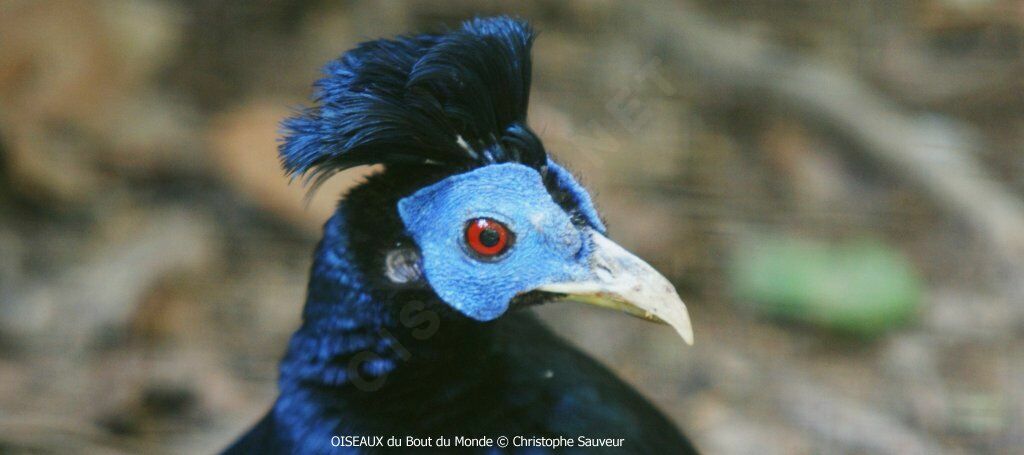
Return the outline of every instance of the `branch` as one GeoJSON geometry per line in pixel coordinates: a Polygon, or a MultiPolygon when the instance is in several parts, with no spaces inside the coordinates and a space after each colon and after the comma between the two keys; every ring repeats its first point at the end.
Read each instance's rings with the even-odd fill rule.
{"type": "Polygon", "coordinates": [[[648,27],[631,31],[639,42],[654,43],[668,50],[681,65],[709,79],[737,90],[764,97],[793,109],[808,118],[826,125],[855,143],[866,156],[891,172],[907,178],[932,198],[938,205],[969,225],[978,237],[988,240],[996,253],[1018,265],[1024,258],[1024,204],[994,179],[971,154],[982,147],[978,134],[968,126],[951,120],[915,115],[905,111],[843,69],[797,55],[779,46],[730,30],[675,2],[646,3],[639,11],[648,27]]]}

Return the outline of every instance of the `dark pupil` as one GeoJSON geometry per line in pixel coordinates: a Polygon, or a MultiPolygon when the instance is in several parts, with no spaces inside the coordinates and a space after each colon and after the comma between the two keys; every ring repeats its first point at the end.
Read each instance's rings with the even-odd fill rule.
{"type": "Polygon", "coordinates": [[[479,239],[480,243],[487,247],[493,247],[499,243],[500,239],[500,233],[496,230],[492,228],[486,228],[479,233],[479,239]]]}

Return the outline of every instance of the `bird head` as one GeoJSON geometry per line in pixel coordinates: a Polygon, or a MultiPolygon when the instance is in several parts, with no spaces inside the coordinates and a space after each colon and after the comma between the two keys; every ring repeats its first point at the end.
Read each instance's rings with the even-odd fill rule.
{"type": "Polygon", "coordinates": [[[525,121],[530,90],[532,29],[520,20],[501,17],[469,20],[459,30],[365,42],[325,67],[325,77],[316,83],[315,105],[284,121],[285,138],[279,150],[284,167],[292,176],[303,175],[314,187],[339,171],[364,164],[382,164],[385,170],[350,192],[338,210],[349,210],[350,244],[362,271],[376,288],[427,291],[460,317],[478,321],[496,320],[517,306],[559,300],[572,300],[610,308],[672,325],[688,344],[693,342],[687,310],[670,282],[645,262],[610,240],[588,193],[567,170],[554,161],[525,121]]]}

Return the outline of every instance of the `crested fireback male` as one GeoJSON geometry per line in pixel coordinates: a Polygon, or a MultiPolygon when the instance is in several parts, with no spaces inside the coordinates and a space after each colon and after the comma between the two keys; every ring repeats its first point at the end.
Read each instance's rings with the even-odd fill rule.
{"type": "Polygon", "coordinates": [[[315,186],[334,174],[358,165],[379,164],[382,169],[348,192],[326,224],[313,261],[301,326],[293,335],[280,366],[279,396],[266,416],[226,450],[230,453],[404,452],[409,438],[435,445],[432,450],[532,453],[550,450],[543,438],[558,438],[568,450],[610,450],[629,453],[694,453],[687,438],[642,396],[601,365],[551,333],[525,307],[568,300],[604,306],[672,325],[688,344],[693,340],[687,309],[667,279],[610,239],[589,195],[571,173],[554,161],[526,121],[531,78],[532,28],[522,20],[498,17],[473,19],[450,31],[365,42],[325,66],[324,77],[315,83],[314,104],[284,121],[280,157],[285,171],[315,186]],[[451,447],[436,447],[446,437],[451,447]]]}

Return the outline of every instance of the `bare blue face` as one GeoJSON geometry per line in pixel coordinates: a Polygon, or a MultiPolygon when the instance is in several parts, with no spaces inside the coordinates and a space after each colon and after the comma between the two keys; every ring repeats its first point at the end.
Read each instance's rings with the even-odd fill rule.
{"type": "Polygon", "coordinates": [[[495,319],[504,313],[515,296],[546,284],[582,279],[590,274],[590,236],[593,229],[604,230],[585,192],[565,170],[553,164],[548,172],[556,172],[561,186],[570,190],[591,226],[581,227],[573,223],[569,214],[553,200],[537,170],[520,164],[496,164],[453,176],[418,191],[399,202],[398,209],[407,231],[420,248],[424,277],[442,300],[467,316],[482,321],[495,319]],[[480,220],[500,224],[492,228],[505,230],[489,236],[471,228],[480,220]],[[504,248],[488,248],[501,245],[498,241],[504,241],[504,248]]]}

